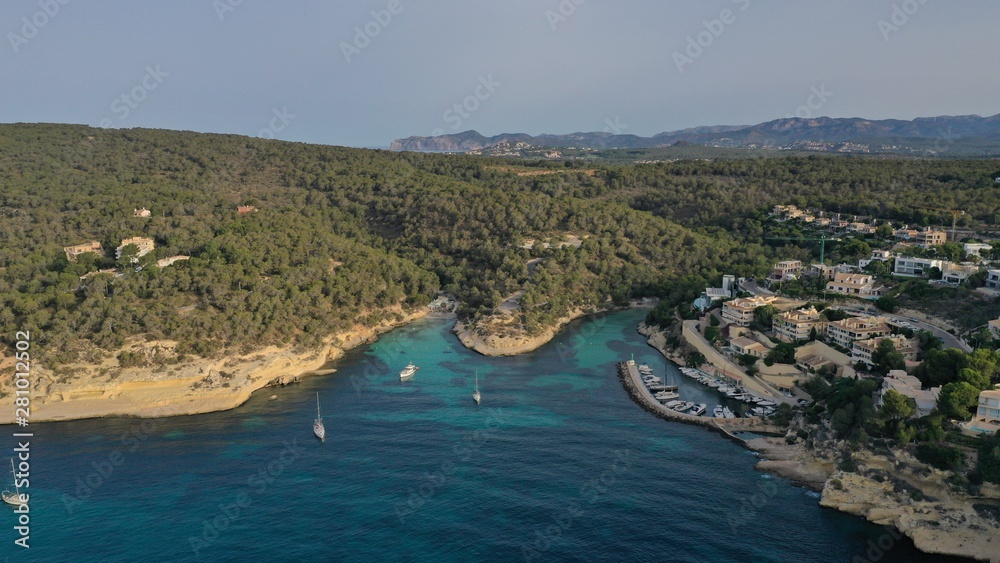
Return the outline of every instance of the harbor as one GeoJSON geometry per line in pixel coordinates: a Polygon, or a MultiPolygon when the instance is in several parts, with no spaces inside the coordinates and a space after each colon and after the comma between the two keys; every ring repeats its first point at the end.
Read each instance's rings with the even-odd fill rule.
{"type": "MultiPolygon", "coordinates": [[[[758,416],[733,418],[695,415],[669,407],[658,399],[656,395],[663,392],[677,393],[669,390],[655,391],[650,388],[659,385],[654,382],[652,386],[647,385],[639,366],[633,360],[617,363],[618,376],[630,397],[645,410],[655,416],[668,420],[701,426],[719,433],[743,446],[746,442],[736,434],[747,432],[765,435],[784,435],[784,429],[770,424],[765,420],[758,416]]],[[[678,386],[664,386],[676,389],[678,386]]]]}

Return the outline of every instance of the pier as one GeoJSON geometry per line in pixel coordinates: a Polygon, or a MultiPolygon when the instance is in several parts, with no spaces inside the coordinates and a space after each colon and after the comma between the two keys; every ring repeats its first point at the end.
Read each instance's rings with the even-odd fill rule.
{"type": "Polygon", "coordinates": [[[630,397],[646,411],[662,419],[700,426],[716,432],[741,445],[745,446],[745,441],[733,433],[742,432],[752,432],[765,435],[785,436],[785,429],[774,425],[769,424],[758,418],[721,419],[709,416],[696,416],[678,412],[669,408],[657,401],[643,383],[636,365],[628,362],[619,362],[617,366],[618,376],[630,397]]]}

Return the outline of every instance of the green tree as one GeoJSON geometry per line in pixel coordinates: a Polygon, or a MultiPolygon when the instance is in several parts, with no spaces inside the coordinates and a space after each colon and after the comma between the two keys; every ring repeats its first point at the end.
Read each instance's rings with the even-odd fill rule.
{"type": "Polygon", "coordinates": [[[916,405],[914,399],[905,396],[893,389],[888,389],[883,395],[883,404],[880,410],[880,415],[884,420],[891,421],[910,419],[916,412],[916,405]]]}
{"type": "Polygon", "coordinates": [[[712,343],[719,339],[721,334],[720,328],[716,326],[710,326],[705,329],[704,333],[705,339],[712,343]]]}
{"type": "Polygon", "coordinates": [[[901,353],[897,351],[891,339],[886,338],[879,341],[872,355],[873,369],[874,372],[884,376],[891,370],[900,370],[905,369],[905,360],[901,353]]]}
{"type": "Polygon", "coordinates": [[[875,300],[875,304],[877,308],[885,312],[891,313],[895,312],[899,305],[898,300],[890,296],[886,295],[887,296],[882,296],[875,300]]]}
{"type": "Polygon", "coordinates": [[[702,353],[697,351],[692,351],[688,356],[686,362],[686,367],[697,368],[701,366],[706,363],[707,359],[702,353]]]}
{"type": "Polygon", "coordinates": [[[958,349],[951,348],[942,350],[933,349],[924,353],[921,365],[916,369],[915,374],[925,386],[930,387],[940,386],[957,380],[957,376],[961,369],[967,367],[968,360],[966,354],[958,349]]]}
{"type": "Polygon", "coordinates": [[[991,436],[984,436],[980,438],[981,442],[978,449],[977,472],[982,479],[990,482],[1000,484],[1000,433],[996,433],[991,436]]]}
{"type": "Polygon", "coordinates": [[[938,400],[938,407],[945,415],[955,419],[966,420],[970,419],[972,415],[970,409],[978,403],[979,389],[962,380],[944,385],[941,390],[938,400]]]}
{"type": "Polygon", "coordinates": [[[981,391],[993,388],[989,377],[977,370],[969,368],[963,368],[958,375],[958,381],[967,383],[981,391]]]}
{"type": "Polygon", "coordinates": [[[771,330],[774,316],[780,312],[778,308],[772,305],[766,305],[755,308],[754,313],[754,319],[753,323],[755,329],[764,331],[771,330]]]}
{"type": "Polygon", "coordinates": [[[772,362],[786,364],[794,364],[796,348],[792,344],[783,342],[778,344],[769,352],[767,356],[772,362]]]}
{"type": "Polygon", "coordinates": [[[118,265],[123,268],[130,267],[139,260],[139,247],[135,244],[129,244],[122,247],[120,258],[118,258],[118,265]]]}

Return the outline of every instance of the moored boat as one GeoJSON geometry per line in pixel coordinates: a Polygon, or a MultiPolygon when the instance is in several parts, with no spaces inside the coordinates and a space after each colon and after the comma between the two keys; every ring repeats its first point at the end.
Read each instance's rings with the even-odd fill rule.
{"type": "Polygon", "coordinates": [[[410,363],[401,371],[399,375],[401,381],[411,379],[420,368],[412,363],[410,363]]]}

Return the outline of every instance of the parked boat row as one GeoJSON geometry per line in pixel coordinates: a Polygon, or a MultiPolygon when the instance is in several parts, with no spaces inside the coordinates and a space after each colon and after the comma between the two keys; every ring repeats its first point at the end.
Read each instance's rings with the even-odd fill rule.
{"type": "MultiPolygon", "coordinates": [[[[703,384],[713,388],[735,401],[740,401],[754,406],[749,412],[756,416],[767,416],[774,413],[777,405],[774,401],[754,395],[740,385],[726,382],[695,368],[681,367],[679,369],[682,373],[703,384]]],[[[738,416],[727,408],[720,405],[712,414],[718,418],[733,418],[738,416]]]]}
{"type": "Polygon", "coordinates": [[[654,398],[667,407],[678,412],[689,414],[695,416],[701,416],[707,409],[707,405],[703,403],[699,404],[679,400],[678,385],[669,385],[663,384],[662,378],[653,375],[653,370],[647,365],[641,364],[635,366],[643,381],[648,390],[652,393],[654,398]]]}

